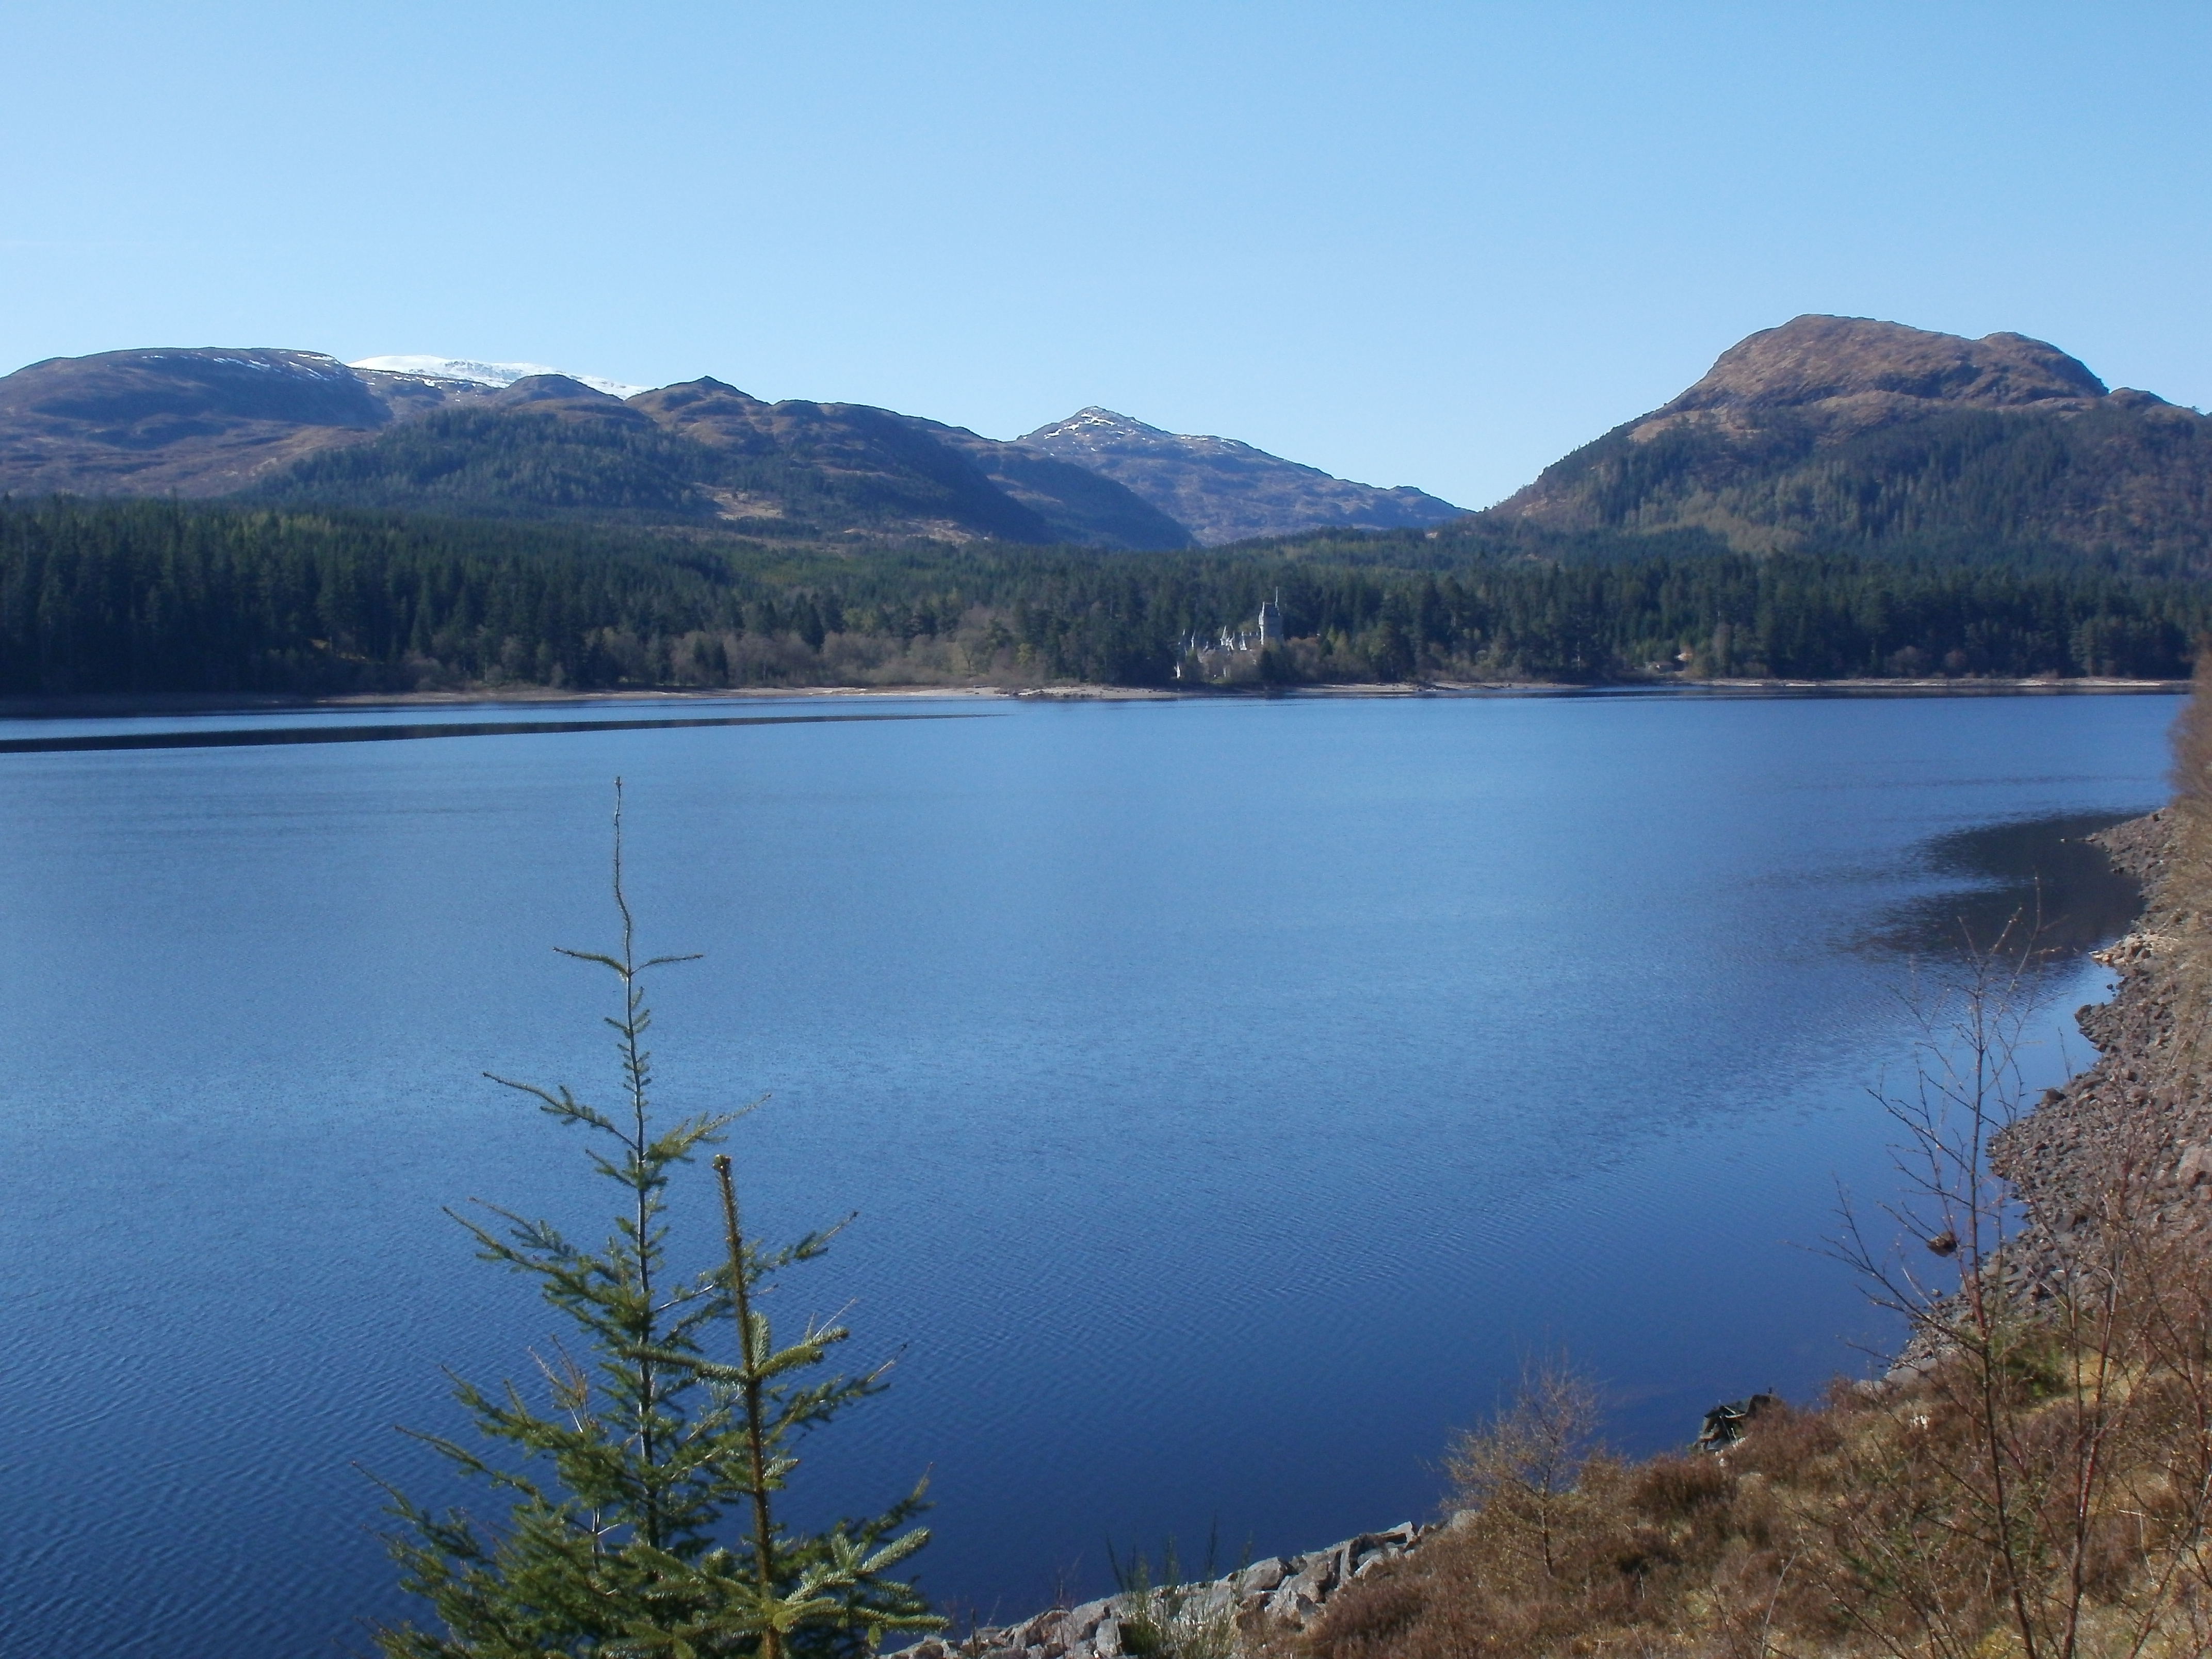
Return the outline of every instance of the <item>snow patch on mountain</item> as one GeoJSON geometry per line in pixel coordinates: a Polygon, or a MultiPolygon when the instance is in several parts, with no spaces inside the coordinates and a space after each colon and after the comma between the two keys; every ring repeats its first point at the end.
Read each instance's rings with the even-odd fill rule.
{"type": "Polygon", "coordinates": [[[505,387],[527,377],[559,374],[614,397],[628,398],[650,388],[534,363],[491,362],[420,355],[391,355],[358,360],[347,365],[352,368],[435,380],[463,381],[493,387],[505,387]]]}

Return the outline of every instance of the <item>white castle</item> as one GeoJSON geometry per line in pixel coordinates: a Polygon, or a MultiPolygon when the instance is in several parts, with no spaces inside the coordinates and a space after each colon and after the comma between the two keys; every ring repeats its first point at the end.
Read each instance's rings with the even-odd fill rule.
{"type": "Polygon", "coordinates": [[[1233,671],[1235,657],[1250,655],[1285,641],[1279,589],[1272,598],[1261,603],[1254,627],[1222,628],[1215,638],[1208,639],[1194,631],[1182,638],[1174,673],[1176,679],[1225,678],[1233,671]],[[1194,668],[1194,673],[1186,675],[1187,664],[1194,668]]]}

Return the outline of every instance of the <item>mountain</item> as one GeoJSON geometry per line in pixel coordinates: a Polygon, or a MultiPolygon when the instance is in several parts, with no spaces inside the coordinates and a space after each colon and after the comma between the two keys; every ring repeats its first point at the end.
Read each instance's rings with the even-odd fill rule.
{"type": "Polygon", "coordinates": [[[949,426],[867,406],[794,401],[769,404],[711,379],[618,398],[619,383],[444,358],[385,357],[349,366],[323,354],[262,349],[170,349],[49,360],[0,379],[0,493],[217,497],[480,516],[686,524],[788,537],[864,535],[1087,544],[1121,550],[1188,546],[1188,532],[1127,489],[1084,468],[949,426]]]}
{"type": "Polygon", "coordinates": [[[1423,527],[1461,517],[1465,510],[1407,486],[1382,489],[1341,480],[1317,469],[1288,461],[1233,440],[1171,434],[1095,405],[1024,435],[1018,443],[1118,482],[1187,528],[1202,546],[1336,527],[1382,529],[1423,527]]]}
{"type": "Polygon", "coordinates": [[[1751,336],[1723,353],[1705,377],[1663,407],[1623,424],[1548,467],[1534,483],[1483,515],[1485,521],[1641,532],[1703,527],[1741,550],[1849,550],[1993,557],[2087,557],[2142,570],[2212,574],[2212,419],[2140,390],[2110,390],[2082,363],[2048,343],[2007,332],[1973,340],[1874,319],[1808,315],[1751,336]]]}
{"type": "Polygon", "coordinates": [[[226,493],[302,454],[365,438],[396,419],[399,407],[446,401],[429,385],[361,374],[320,353],[254,349],[124,351],[36,362],[0,380],[0,490],[26,495],[52,493],[212,495],[226,493]]]}
{"type": "Polygon", "coordinates": [[[1132,487],[1089,467],[1038,451],[1022,442],[987,440],[968,430],[918,420],[915,424],[941,443],[969,458],[1003,493],[1047,518],[1064,539],[1078,543],[1160,550],[1198,545],[1189,529],[1132,487]]]}

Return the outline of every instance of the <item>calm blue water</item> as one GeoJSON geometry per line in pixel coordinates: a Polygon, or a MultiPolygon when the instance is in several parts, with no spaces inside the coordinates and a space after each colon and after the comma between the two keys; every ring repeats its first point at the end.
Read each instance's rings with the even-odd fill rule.
{"type": "MultiPolygon", "coordinates": [[[[1226,1555],[1309,1547],[1431,1510],[1444,1436],[1491,1407],[1522,1352],[1561,1344],[1607,1379],[1626,1444],[1683,1439],[1712,1401],[1765,1386],[1806,1395],[1885,1334],[1842,1271],[1817,1254],[1840,1178],[1869,1195],[1884,1188],[1883,1127],[1863,1085],[1907,1057],[1900,961],[1852,945],[1948,880],[1923,861],[1935,837],[2009,819],[2144,808],[2161,799],[2169,697],[1729,700],[1658,696],[985,707],[988,718],[253,749],[0,757],[0,1493],[8,1511],[0,1651],[225,1659],[366,1647],[357,1619],[400,1616],[363,1464],[434,1500],[444,1477],[392,1424],[453,1428],[440,1368],[518,1377],[555,1330],[520,1282],[477,1263],[440,1206],[477,1196],[588,1227],[604,1211],[579,1149],[480,1072],[612,1089],[601,977],[552,954],[612,939],[605,878],[611,778],[629,780],[631,885],[650,949],[708,952],[662,981],[656,1037],[670,1111],[775,1097],[735,1142],[756,1224],[780,1234],[860,1210],[830,1262],[780,1293],[786,1317],[851,1305],[863,1354],[900,1353],[892,1390],[822,1440],[800,1475],[827,1508],[878,1504],[931,1468],[938,1505],[923,1579],[946,1602],[1010,1615],[1105,1579],[1105,1549],[1219,1534],[1226,1555]]],[[[678,1195],[685,1249],[712,1248],[705,1171],[678,1195]]],[[[2062,1010],[2098,993],[2097,970],[2077,963],[2057,990],[2062,1010]]],[[[2062,1066],[2057,1015],[2037,1065],[2062,1066]]]]}

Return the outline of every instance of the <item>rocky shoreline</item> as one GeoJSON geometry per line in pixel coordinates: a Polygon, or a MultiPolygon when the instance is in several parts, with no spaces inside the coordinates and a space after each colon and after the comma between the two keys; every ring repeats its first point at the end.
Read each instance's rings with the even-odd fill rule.
{"type": "Polygon", "coordinates": [[[1416,1549],[1427,1539],[1455,1525],[1461,1516],[1426,1527],[1407,1522],[1383,1532],[1364,1534],[1303,1555],[1262,1559],[1227,1576],[1201,1583],[1133,1589],[1075,1607],[1048,1609],[1016,1625],[978,1627],[965,1635],[933,1638],[891,1655],[890,1659],[1125,1659],[1149,1650],[1141,1632],[1173,1625],[1189,1648],[1188,1633],[1211,1626],[1225,1632],[1261,1622],[1279,1630],[1304,1631],[1316,1621],[1336,1594],[1416,1549]]]}
{"type": "Polygon", "coordinates": [[[2212,1101],[2190,1085],[2193,1072],[2182,1052],[2177,951],[2185,924],[2175,876],[2180,823],[2169,806],[2094,836],[2119,868],[2145,883],[2145,905],[2132,932],[2094,957],[2118,975],[2112,998],[2076,1011],[2076,1024],[2099,1051],[2097,1060],[1994,1138],[1990,1167],[2010,1184],[2021,1203],[2026,1225],[2007,1246],[2011,1259],[2039,1279],[2063,1267],[2070,1239],[2098,1223],[2116,1193],[2125,1193],[2130,1213],[2160,1235],[2183,1237],[2212,1232],[2212,1101]]]}

